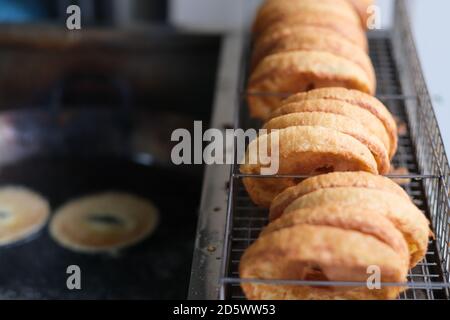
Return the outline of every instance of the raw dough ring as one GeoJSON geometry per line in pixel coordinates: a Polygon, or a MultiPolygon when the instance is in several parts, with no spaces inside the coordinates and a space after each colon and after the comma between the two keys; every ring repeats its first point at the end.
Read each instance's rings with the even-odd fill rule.
{"type": "Polygon", "coordinates": [[[32,191],[22,187],[10,186],[12,187],[4,187],[0,188],[0,245],[7,245],[25,239],[33,234],[37,233],[45,224],[48,218],[50,210],[48,202],[38,194],[32,191]]]}
{"type": "Polygon", "coordinates": [[[397,125],[392,115],[383,103],[382,103],[376,98],[357,90],[350,90],[340,87],[333,88],[324,88],[296,94],[283,101],[282,105],[312,99],[330,99],[344,101],[358,106],[369,111],[378,118],[383,124],[391,140],[389,152],[392,159],[395,154],[397,149],[398,137],[397,125]]]}
{"type": "MultiPolygon", "coordinates": [[[[355,138],[335,130],[316,126],[297,126],[276,131],[279,137],[279,167],[278,174],[283,175],[312,175],[335,171],[365,171],[377,174],[377,164],[369,149],[355,138]]],[[[268,208],[275,197],[284,190],[298,183],[297,179],[291,178],[244,178],[243,182],[251,198],[257,205],[268,208]]],[[[269,150],[268,154],[271,155],[271,140],[274,133],[262,135],[250,143],[248,150],[257,150],[257,146],[267,146],[269,150]]],[[[262,163],[250,164],[248,159],[245,164],[241,165],[240,169],[243,174],[261,174],[262,163]]]]}
{"type": "Polygon", "coordinates": [[[353,137],[365,145],[370,150],[378,165],[378,170],[379,174],[386,174],[390,172],[390,161],[387,150],[381,141],[377,137],[366,130],[359,122],[345,116],[320,112],[305,112],[303,113],[294,113],[274,118],[264,125],[264,129],[272,130],[273,129],[282,129],[294,126],[322,126],[326,128],[330,128],[349,135],[353,137]]]}
{"type": "Polygon", "coordinates": [[[283,52],[298,51],[323,51],[331,53],[351,61],[363,68],[375,88],[376,84],[376,77],[374,68],[368,54],[360,47],[333,30],[314,26],[301,25],[296,27],[282,28],[258,39],[253,49],[253,54],[251,59],[252,71],[256,67],[263,58],[270,55],[283,52]]]}
{"type": "Polygon", "coordinates": [[[252,116],[264,120],[268,118],[273,111],[280,106],[283,99],[279,94],[290,94],[307,91],[317,88],[332,87],[342,87],[352,89],[356,89],[368,93],[373,94],[375,89],[367,74],[360,66],[349,60],[342,58],[331,53],[318,51],[296,51],[275,54],[264,58],[252,74],[249,81],[248,88],[248,102],[252,116]]]}
{"type": "Polygon", "coordinates": [[[87,196],[70,201],[57,210],[50,224],[50,232],[53,238],[62,246],[75,251],[92,253],[99,252],[113,252],[141,241],[152,233],[157,225],[159,213],[152,203],[145,199],[131,194],[116,192],[109,192],[87,196]]]}
{"type": "Polygon", "coordinates": [[[284,210],[284,214],[290,212],[300,209],[307,208],[312,208],[329,204],[346,205],[368,209],[376,209],[380,212],[386,215],[404,236],[407,242],[410,253],[410,266],[413,267],[425,256],[427,250],[429,237],[431,234],[429,227],[429,222],[425,216],[411,201],[392,193],[381,190],[365,188],[344,187],[321,189],[305,195],[297,199],[293,202],[284,210]]]}
{"type": "Polygon", "coordinates": [[[410,201],[409,195],[395,182],[385,177],[364,172],[335,172],[313,177],[307,179],[295,186],[287,189],[276,197],[273,201],[270,208],[270,220],[274,220],[280,217],[288,206],[297,199],[305,195],[321,189],[345,187],[352,187],[376,189],[381,190],[395,194],[403,198],[408,201],[410,201]]]}
{"type": "MultiPolygon", "coordinates": [[[[405,282],[407,271],[400,255],[385,243],[371,236],[350,230],[344,230],[334,227],[299,224],[289,228],[284,228],[261,237],[248,248],[241,259],[240,266],[240,277],[244,279],[265,279],[339,281],[366,282],[368,277],[367,268],[374,265],[380,268],[382,282],[405,282]]],[[[331,299],[394,299],[404,289],[397,287],[383,287],[379,290],[369,290],[367,286],[353,287],[316,287],[285,285],[258,284],[249,282],[241,284],[243,291],[248,299],[256,300],[331,299]]]]}

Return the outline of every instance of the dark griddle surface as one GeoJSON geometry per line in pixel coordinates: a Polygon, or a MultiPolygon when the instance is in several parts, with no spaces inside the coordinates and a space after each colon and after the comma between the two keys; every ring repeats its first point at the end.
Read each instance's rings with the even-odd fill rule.
{"type": "Polygon", "coordinates": [[[124,251],[119,256],[78,254],[62,248],[49,237],[47,227],[32,239],[7,247],[0,247],[0,298],[7,299],[182,299],[186,297],[190,269],[196,221],[197,204],[201,181],[182,172],[167,169],[146,167],[119,160],[56,160],[35,159],[0,169],[0,185],[22,185],[39,192],[50,201],[53,210],[66,201],[92,192],[114,190],[131,192],[145,197],[153,201],[160,210],[160,225],[152,236],[140,244],[124,251]],[[79,265],[82,273],[82,290],[71,291],[66,288],[66,268],[70,265],[79,265]]]}

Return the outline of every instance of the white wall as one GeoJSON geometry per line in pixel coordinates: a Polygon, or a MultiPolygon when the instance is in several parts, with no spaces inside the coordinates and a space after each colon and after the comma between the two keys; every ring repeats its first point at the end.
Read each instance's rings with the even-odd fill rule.
{"type": "Polygon", "coordinates": [[[415,0],[411,13],[417,45],[429,90],[433,97],[433,102],[440,127],[446,147],[447,155],[450,155],[450,58],[450,29],[448,26],[448,22],[450,10],[450,0],[415,0]]]}

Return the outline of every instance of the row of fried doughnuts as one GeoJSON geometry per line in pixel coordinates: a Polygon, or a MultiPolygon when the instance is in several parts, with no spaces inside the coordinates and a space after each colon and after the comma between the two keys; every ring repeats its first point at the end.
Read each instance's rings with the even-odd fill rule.
{"type": "Polygon", "coordinates": [[[283,94],[290,94],[325,87],[342,87],[359,90],[369,94],[375,94],[376,82],[374,68],[367,53],[368,43],[365,34],[365,26],[362,22],[365,18],[367,8],[373,1],[361,0],[267,0],[259,9],[253,28],[255,37],[251,65],[251,74],[248,85],[248,101],[252,116],[265,120],[280,103],[283,94]],[[266,93],[277,93],[272,95],[266,93]]]}
{"type": "MultiPolygon", "coordinates": [[[[367,54],[368,46],[364,29],[371,0],[267,0],[259,10],[253,30],[255,36],[248,87],[248,102],[251,115],[265,122],[263,127],[269,131],[250,143],[246,157],[259,146],[267,146],[270,155],[272,139],[278,138],[278,174],[288,176],[281,178],[244,178],[243,182],[253,202],[261,207],[270,208],[269,224],[241,258],[240,277],[246,279],[341,281],[367,282],[368,266],[375,266],[380,269],[382,282],[406,282],[408,269],[414,266],[425,256],[430,232],[428,220],[409,198],[405,191],[394,182],[378,175],[389,173],[391,160],[396,153],[398,140],[396,122],[386,107],[373,96],[376,86],[375,72],[367,54]],[[302,181],[289,175],[314,177],[302,181]]],[[[370,290],[367,286],[349,287],[319,287],[243,282],[241,286],[248,299],[393,299],[406,289],[401,287],[383,287],[379,290],[370,290]]],[[[243,174],[260,174],[263,164],[245,162],[240,169],[243,174]]]]}
{"type": "MultiPolygon", "coordinates": [[[[246,279],[261,279],[367,282],[369,266],[379,267],[381,282],[401,283],[406,282],[406,276],[409,268],[414,266],[425,256],[430,234],[429,223],[421,211],[413,204],[404,190],[388,178],[364,172],[336,172],[310,178],[293,187],[287,189],[275,198],[270,209],[270,223],[262,232],[257,240],[245,251],[240,264],[240,277],[246,279]]],[[[376,290],[370,290],[367,286],[337,287],[319,287],[263,284],[248,282],[241,285],[248,299],[394,299],[406,288],[400,287],[382,287],[376,290]]]]}
{"type": "MultiPolygon", "coordinates": [[[[279,158],[279,166],[278,175],[312,175],[336,171],[364,171],[376,174],[387,174],[390,170],[390,161],[395,154],[398,142],[396,122],[386,107],[376,98],[359,91],[342,88],[324,88],[296,94],[285,100],[280,104],[279,108],[272,112],[264,126],[268,133],[260,136],[250,144],[249,151],[255,147],[267,144],[270,152],[271,144],[266,142],[271,140],[274,134],[278,135],[279,158]]],[[[262,207],[269,207],[275,196],[287,188],[296,184],[296,178],[267,178],[263,179],[245,178],[244,184],[253,202],[262,207]]],[[[240,171],[245,174],[258,174],[264,165],[259,162],[253,163],[247,162],[241,166],[240,171]]]]}

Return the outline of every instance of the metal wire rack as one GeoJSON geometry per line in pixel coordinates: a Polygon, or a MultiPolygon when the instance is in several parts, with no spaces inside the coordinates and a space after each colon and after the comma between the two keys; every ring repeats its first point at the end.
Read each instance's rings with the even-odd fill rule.
{"type": "MultiPolygon", "coordinates": [[[[375,31],[369,34],[370,53],[376,72],[378,86],[377,97],[382,100],[399,122],[401,128],[398,152],[393,160],[394,167],[407,169],[408,173],[391,177],[407,179],[409,182],[403,186],[415,203],[430,219],[435,238],[429,242],[429,247],[425,258],[413,269],[409,272],[407,285],[409,289],[400,295],[400,299],[410,300],[427,299],[450,299],[449,284],[450,259],[449,254],[449,177],[450,171],[428,91],[423,76],[417,56],[404,1],[398,0],[396,4],[396,19],[392,32],[375,31]]],[[[245,175],[239,174],[237,166],[232,166],[230,179],[228,204],[219,298],[224,299],[245,299],[240,287],[240,283],[247,280],[239,278],[238,268],[240,259],[243,253],[258,236],[263,227],[268,223],[268,211],[254,206],[243,187],[242,180],[245,175]]],[[[245,94],[240,94],[235,120],[235,128],[260,128],[261,124],[250,119],[245,99],[245,94]]],[[[242,71],[239,82],[239,89],[241,93],[245,92],[245,80],[247,76],[247,64],[250,46],[249,44],[243,55],[240,67],[242,71]]],[[[297,285],[325,285],[325,283],[306,281],[289,281],[297,285]]],[[[351,283],[338,283],[326,282],[326,285],[345,286],[351,283]]],[[[273,280],[268,283],[281,284],[284,282],[273,280]]]]}

